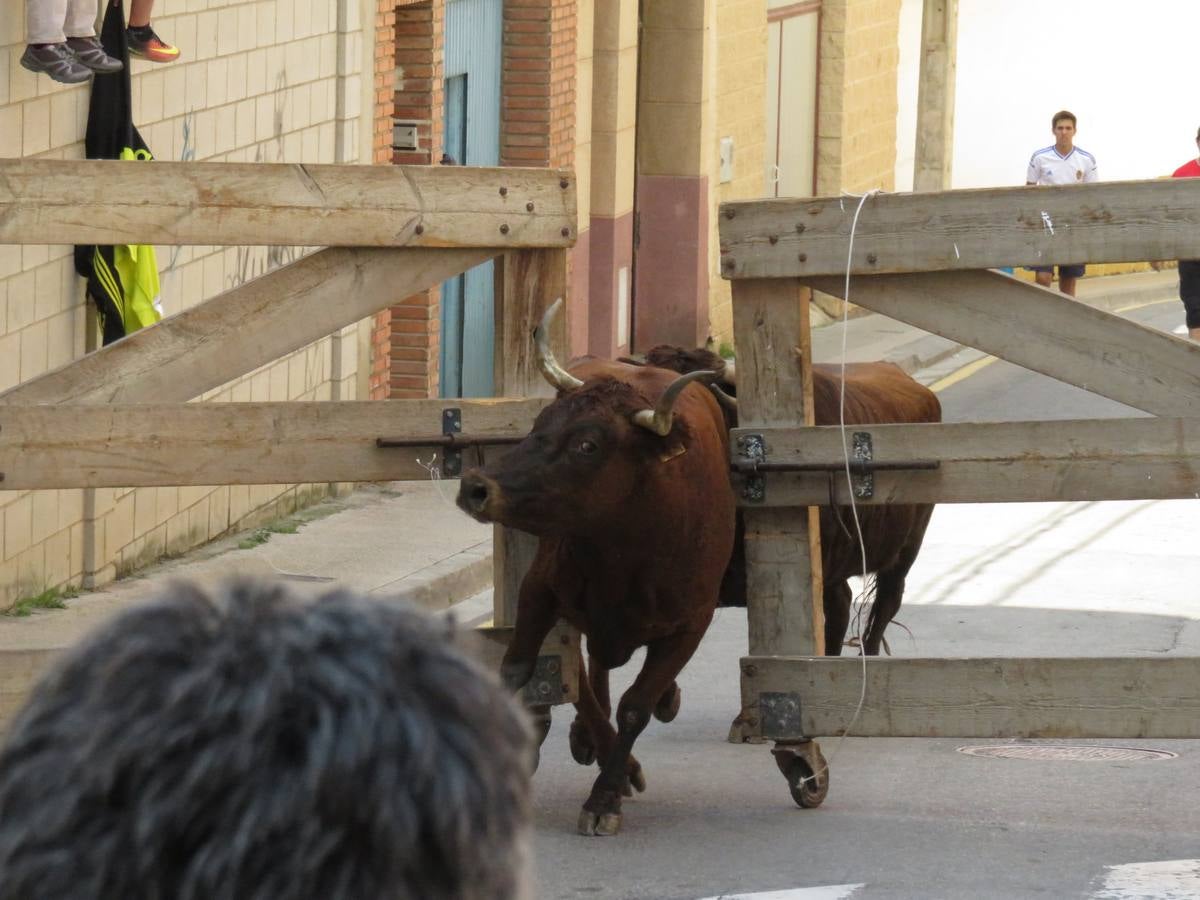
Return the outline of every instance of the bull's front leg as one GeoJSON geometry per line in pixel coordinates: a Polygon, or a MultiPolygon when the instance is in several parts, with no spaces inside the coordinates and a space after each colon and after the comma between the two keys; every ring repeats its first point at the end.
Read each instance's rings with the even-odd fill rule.
{"type": "Polygon", "coordinates": [[[642,779],[640,768],[632,759],[632,746],[648,723],[653,712],[699,644],[704,632],[703,628],[697,631],[678,634],[649,644],[645,662],[635,681],[622,697],[617,709],[617,740],[601,761],[601,770],[577,821],[580,834],[605,836],[617,834],[621,823],[621,796],[627,777],[632,783],[642,779]]]}
{"type": "Polygon", "coordinates": [[[532,678],[541,647],[558,618],[555,596],[546,583],[531,569],[522,582],[519,593],[517,613],[512,636],[501,663],[500,673],[503,684],[514,693],[520,691],[532,678]]]}

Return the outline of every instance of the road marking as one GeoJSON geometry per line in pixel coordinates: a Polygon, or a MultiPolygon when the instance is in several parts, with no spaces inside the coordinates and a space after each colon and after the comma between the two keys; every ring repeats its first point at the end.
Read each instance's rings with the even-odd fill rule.
{"type": "Polygon", "coordinates": [[[939,380],[930,386],[930,391],[939,392],[975,374],[998,360],[995,356],[987,356],[969,364],[939,380]]]}
{"type": "Polygon", "coordinates": [[[755,893],[722,894],[716,897],[706,898],[704,900],[845,900],[859,891],[866,884],[849,884],[845,885],[824,886],[755,893]]]}
{"type": "Polygon", "coordinates": [[[1091,900],[1143,900],[1148,897],[1157,900],[1193,900],[1200,895],[1200,859],[1178,860],[1109,866],[1103,887],[1091,895],[1091,900]]]}

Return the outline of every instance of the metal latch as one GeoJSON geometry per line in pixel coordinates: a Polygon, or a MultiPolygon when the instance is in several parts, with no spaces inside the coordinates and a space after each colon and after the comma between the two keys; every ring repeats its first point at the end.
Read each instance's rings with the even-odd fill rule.
{"type": "Polygon", "coordinates": [[[765,480],[760,471],[761,464],[765,462],[766,456],[765,440],[761,434],[753,433],[740,435],[737,440],[738,451],[741,459],[737,461],[734,468],[745,473],[742,491],[743,498],[749,503],[761,503],[765,501],[766,493],[765,480]]]}

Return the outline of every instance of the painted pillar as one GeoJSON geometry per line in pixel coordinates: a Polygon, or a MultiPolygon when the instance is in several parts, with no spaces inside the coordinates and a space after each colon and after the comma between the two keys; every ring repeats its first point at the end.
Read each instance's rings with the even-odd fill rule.
{"type": "Polygon", "coordinates": [[[595,6],[593,35],[591,116],[590,259],[588,294],[588,353],[610,358],[630,351],[633,248],[634,167],[637,127],[638,0],[612,0],[595,6]]]}
{"type": "Polygon", "coordinates": [[[671,3],[645,2],[641,46],[637,149],[635,281],[633,348],[641,351],[660,343],[699,347],[709,332],[708,278],[709,180],[714,129],[711,91],[705,74],[713,64],[712,37],[715,0],[693,0],[671,3]]]}

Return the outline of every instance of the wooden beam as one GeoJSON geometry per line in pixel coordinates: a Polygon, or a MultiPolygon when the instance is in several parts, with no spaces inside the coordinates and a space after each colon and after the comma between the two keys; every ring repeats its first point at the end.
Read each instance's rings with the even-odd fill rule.
{"type": "MultiPolygon", "coordinates": [[[[522,690],[522,700],[528,705],[556,705],[576,702],[578,698],[580,667],[580,633],[560,620],[546,638],[539,653],[539,660],[557,660],[559,684],[552,684],[549,678],[551,666],[544,666],[544,674],[535,674],[535,679],[522,690]]],[[[467,633],[471,651],[489,670],[498,673],[503,656],[512,637],[513,627],[490,626],[474,629],[467,633]]]]}
{"type": "MultiPolygon", "coordinates": [[[[749,645],[754,654],[822,654],[824,650],[824,620],[819,535],[815,509],[745,510],[745,542],[749,645]]],[[[809,292],[794,282],[750,281],[733,284],[734,335],[738,350],[739,421],[747,426],[795,426],[812,421],[811,346],[808,316],[809,292]]]]}
{"type": "Polygon", "coordinates": [[[923,6],[914,174],[914,191],[928,192],[949,189],[951,182],[957,38],[958,0],[923,0],[923,6]]]}
{"type": "MultiPolygon", "coordinates": [[[[873,497],[854,499],[858,504],[1052,501],[1192,498],[1200,497],[1200,418],[1136,418],[1100,420],[847,426],[847,434],[870,432],[876,463],[936,462],[937,470],[875,471],[873,497]]],[[[765,438],[769,461],[821,467],[821,471],[767,473],[764,500],[743,506],[766,507],[830,503],[831,484],[835,503],[849,503],[849,490],[841,473],[844,463],[840,429],[834,425],[804,429],[737,429],[734,439],[752,430],[765,438]],[[836,471],[832,483],[824,467],[836,471]]]]}
{"type": "MultiPolygon", "coordinates": [[[[878,194],[865,202],[856,230],[851,271],[859,275],[1052,264],[1091,263],[1200,258],[1200,180],[1168,179],[1155,181],[1111,182],[1060,186],[1006,188],[908,194],[878,194]]],[[[734,279],[811,276],[845,274],[850,230],[858,202],[855,197],[779,199],[722,203],[719,223],[723,276],[734,279]]]]}
{"type": "MultiPolygon", "coordinates": [[[[1160,416],[1200,416],[1200,344],[1169,335],[1093,307],[1058,292],[992,271],[925,273],[852,279],[852,303],[970,346],[1108,398],[1160,416]]],[[[829,277],[805,280],[816,289],[843,298],[845,293],[844,278],[829,277]]]]}
{"type": "Polygon", "coordinates": [[[0,394],[0,404],[115,403],[182,401],[191,399],[429,287],[494,255],[495,249],[327,249],[208,300],[75,361],[0,394]]]}
{"type": "MultiPolygon", "coordinates": [[[[1200,738],[1200,657],[1006,658],[964,659],[873,657],[865,663],[866,699],[862,712],[849,731],[855,736],[999,738],[1200,738]]],[[[799,693],[802,732],[807,736],[839,735],[850,723],[859,701],[864,669],[862,659],[751,657],[742,658],[743,701],[761,713],[758,698],[765,693],[799,693]]],[[[761,714],[755,724],[770,738],[770,721],[764,729],[761,714]]]]}
{"type": "Polygon", "coordinates": [[[567,170],[441,166],[383,166],[173,162],[156,160],[151,166],[124,161],[24,159],[0,159],[0,243],[49,244],[141,244],[476,247],[565,247],[575,243],[576,223],[574,176],[567,170]]]}
{"type": "MultiPolygon", "coordinates": [[[[66,488],[426,480],[434,453],[440,458],[443,448],[433,443],[405,448],[377,448],[375,439],[440,435],[443,408],[460,407],[465,435],[524,435],[545,403],[543,399],[447,400],[17,406],[0,408],[0,489],[15,490],[66,488]]],[[[475,450],[465,449],[465,461],[473,461],[475,450]]],[[[490,447],[485,453],[501,453],[504,447],[490,447]]]]}
{"type": "MultiPolygon", "coordinates": [[[[565,354],[568,317],[576,312],[567,301],[567,260],[565,251],[521,251],[505,255],[497,271],[496,338],[494,364],[494,380],[498,396],[553,398],[554,391],[541,375],[532,334],[546,309],[558,298],[564,298],[564,304],[550,336],[551,347],[561,364],[566,364],[565,354]]],[[[538,539],[528,534],[496,525],[493,541],[494,577],[494,621],[498,627],[515,624],[520,586],[536,554],[538,539]]]]}

